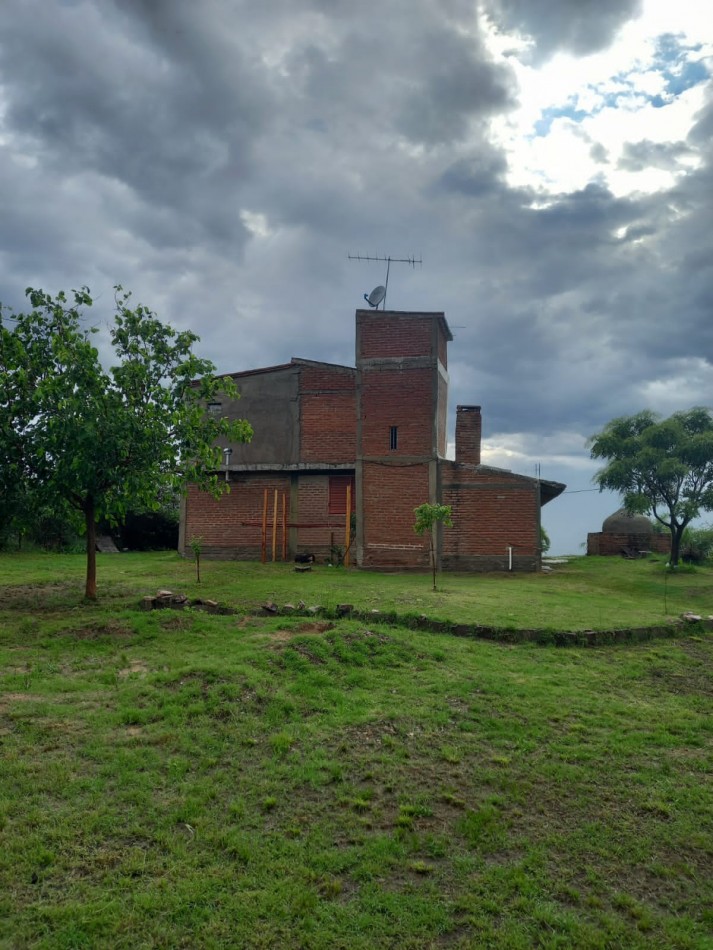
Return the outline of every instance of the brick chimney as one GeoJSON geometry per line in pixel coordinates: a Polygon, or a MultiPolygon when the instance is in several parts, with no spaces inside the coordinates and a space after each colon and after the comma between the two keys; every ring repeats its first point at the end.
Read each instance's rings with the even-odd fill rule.
{"type": "Polygon", "coordinates": [[[462,406],[457,406],[456,421],[456,463],[462,463],[474,465],[479,465],[481,461],[481,444],[482,422],[480,406],[462,406]]]}

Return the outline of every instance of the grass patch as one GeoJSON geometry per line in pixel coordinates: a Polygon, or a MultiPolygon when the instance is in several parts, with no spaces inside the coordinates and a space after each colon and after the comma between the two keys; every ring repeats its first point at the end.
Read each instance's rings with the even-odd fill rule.
{"type": "MultiPolygon", "coordinates": [[[[709,947],[713,925],[713,799],[712,634],[575,652],[531,644],[504,645],[346,619],[305,625],[305,618],[214,616],[193,611],[141,613],[137,601],[162,586],[195,594],[187,581],[193,566],[162,555],[100,560],[100,603],[81,603],[81,559],[1,559],[8,583],[0,591],[0,946],[67,947],[220,946],[269,947],[709,947]]],[[[255,566],[207,564],[201,594],[238,606],[270,599],[296,602],[304,578],[255,566]]],[[[352,590],[322,588],[315,601],[401,609],[428,578],[384,578],[338,572],[352,590]]],[[[608,563],[522,580],[525,588],[586,597],[572,588],[615,590],[608,563]]],[[[472,623],[471,605],[457,586],[504,591],[510,605],[521,578],[448,578],[437,616],[472,623]]],[[[660,577],[655,564],[615,561],[626,580],[620,582],[642,609],[660,577]]],[[[705,609],[712,576],[703,572],[668,579],[668,595],[679,590],[681,607],[705,609]]]]}

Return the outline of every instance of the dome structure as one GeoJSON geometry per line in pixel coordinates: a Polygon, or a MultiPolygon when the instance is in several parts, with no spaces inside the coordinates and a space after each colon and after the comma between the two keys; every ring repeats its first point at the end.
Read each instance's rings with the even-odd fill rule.
{"type": "Polygon", "coordinates": [[[648,518],[643,515],[633,515],[628,513],[622,508],[606,518],[603,523],[602,528],[602,533],[622,535],[649,535],[653,534],[653,527],[648,518]]]}

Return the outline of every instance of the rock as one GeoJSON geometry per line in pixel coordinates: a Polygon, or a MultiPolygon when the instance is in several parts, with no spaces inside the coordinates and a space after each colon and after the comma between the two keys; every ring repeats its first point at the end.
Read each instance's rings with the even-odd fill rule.
{"type": "Polygon", "coordinates": [[[283,605],[282,610],[283,613],[288,614],[294,613],[295,609],[295,605],[288,603],[283,605]]]}
{"type": "Polygon", "coordinates": [[[274,615],[278,613],[278,609],[277,605],[272,602],[268,602],[263,604],[261,608],[265,614],[274,615]]]}
{"type": "Polygon", "coordinates": [[[336,611],[338,616],[344,616],[348,615],[352,613],[354,609],[354,605],[350,604],[340,604],[336,606],[336,611]]]}
{"type": "Polygon", "coordinates": [[[300,600],[297,605],[297,609],[300,610],[304,610],[306,607],[306,603],[302,600],[300,600]]]}
{"type": "Polygon", "coordinates": [[[698,623],[702,621],[702,616],[689,611],[688,611],[681,614],[681,619],[688,623],[698,623]]]}
{"type": "Polygon", "coordinates": [[[323,611],[323,607],[320,605],[315,605],[308,608],[308,613],[311,615],[317,615],[323,611]]]}
{"type": "Polygon", "coordinates": [[[156,596],[163,599],[172,597],[174,592],[167,590],[159,590],[156,596]]]}
{"type": "Polygon", "coordinates": [[[144,596],[141,601],[140,606],[142,610],[153,610],[155,605],[155,598],[151,596],[144,596]]]}

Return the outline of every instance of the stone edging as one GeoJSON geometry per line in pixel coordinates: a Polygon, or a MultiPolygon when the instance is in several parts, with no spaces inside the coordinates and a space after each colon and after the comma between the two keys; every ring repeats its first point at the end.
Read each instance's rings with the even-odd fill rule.
{"type": "MultiPolygon", "coordinates": [[[[425,615],[400,614],[395,611],[359,610],[350,604],[341,604],[331,609],[320,605],[308,606],[301,600],[297,605],[287,604],[280,606],[272,602],[265,603],[260,608],[262,616],[289,616],[311,618],[319,617],[333,620],[350,618],[373,624],[385,624],[461,637],[511,643],[530,642],[563,646],[594,646],[648,641],[653,639],[679,636],[686,631],[713,630],[713,616],[703,617],[690,613],[683,614],[681,618],[670,623],[636,628],[603,630],[557,631],[538,629],[514,629],[476,624],[460,623],[429,618],[425,615]]],[[[189,599],[186,595],[160,590],[157,595],[144,597],[139,605],[144,610],[193,608],[214,614],[233,615],[245,612],[207,599],[189,599]]]]}

